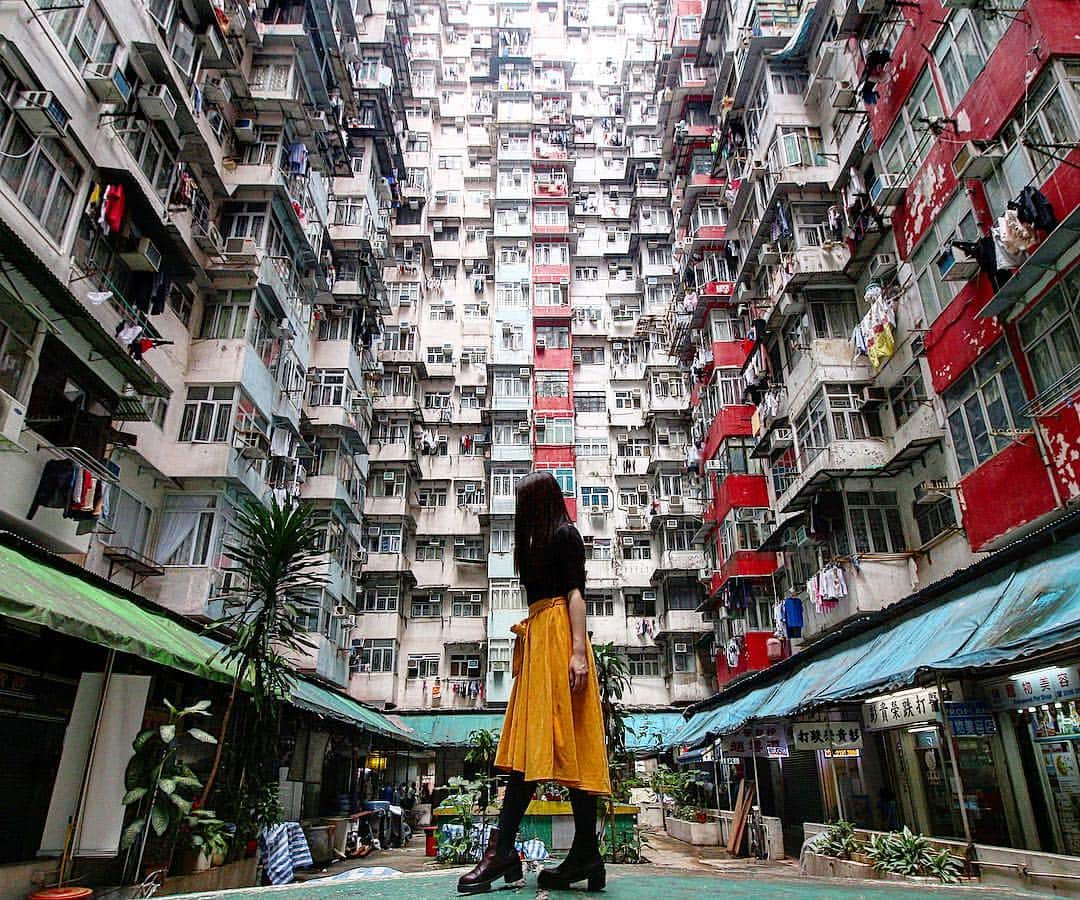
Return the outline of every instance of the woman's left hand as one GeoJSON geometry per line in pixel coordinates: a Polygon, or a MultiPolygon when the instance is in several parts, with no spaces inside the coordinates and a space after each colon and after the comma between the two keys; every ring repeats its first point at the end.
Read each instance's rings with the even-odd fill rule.
{"type": "Polygon", "coordinates": [[[589,669],[586,654],[583,652],[574,652],[571,656],[569,666],[569,670],[570,688],[573,693],[577,693],[584,689],[588,679],[589,669]]]}

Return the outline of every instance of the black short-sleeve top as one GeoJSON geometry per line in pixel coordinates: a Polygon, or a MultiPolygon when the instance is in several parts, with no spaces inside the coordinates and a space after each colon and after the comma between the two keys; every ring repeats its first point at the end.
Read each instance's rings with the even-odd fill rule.
{"type": "Polygon", "coordinates": [[[525,580],[528,604],[552,597],[567,596],[574,587],[585,593],[585,549],[582,537],[574,525],[567,523],[558,529],[549,545],[539,551],[544,557],[541,565],[528,567],[531,571],[531,577],[525,580]]]}

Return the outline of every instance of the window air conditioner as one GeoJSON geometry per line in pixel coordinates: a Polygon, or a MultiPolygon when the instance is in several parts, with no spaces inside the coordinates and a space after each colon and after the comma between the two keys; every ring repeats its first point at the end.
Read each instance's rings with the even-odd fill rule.
{"type": "Polygon", "coordinates": [[[685,654],[689,652],[689,644],[682,642],[677,642],[673,644],[673,652],[676,654],[685,654]]]}
{"type": "Polygon", "coordinates": [[[519,377],[529,377],[531,371],[527,368],[519,368],[518,373],[519,377]]]}
{"type": "Polygon", "coordinates": [[[871,385],[867,385],[862,388],[857,405],[860,411],[865,411],[879,408],[882,405],[887,401],[887,393],[885,388],[871,385]]]}
{"type": "Polygon", "coordinates": [[[670,530],[675,530],[678,526],[678,520],[674,519],[668,519],[665,523],[665,527],[670,530]]]}
{"type": "Polygon", "coordinates": [[[408,375],[412,373],[411,365],[401,365],[398,369],[399,374],[404,374],[408,375]]]}
{"type": "Polygon", "coordinates": [[[622,539],[622,546],[634,546],[634,538],[631,536],[623,536],[622,539]]]}
{"type": "Polygon", "coordinates": [[[891,253],[877,253],[871,260],[868,267],[868,271],[871,279],[881,281],[889,279],[895,273],[897,266],[897,259],[895,254],[891,253]]]}
{"type": "Polygon", "coordinates": [[[154,272],[159,270],[162,259],[161,253],[149,238],[141,238],[137,243],[134,249],[129,251],[120,253],[120,257],[133,271],[154,272]]]}
{"type": "Polygon", "coordinates": [[[22,431],[26,413],[26,407],[4,392],[0,391],[0,446],[8,444],[17,445],[22,431]]]}
{"type": "Polygon", "coordinates": [[[897,206],[902,198],[907,187],[907,176],[902,173],[881,173],[875,180],[870,189],[870,201],[879,207],[888,208],[897,206]]]}
{"type": "Polygon", "coordinates": [[[657,599],[657,592],[654,590],[644,590],[642,593],[641,598],[643,602],[655,602],[657,599]]]}
{"type": "Polygon", "coordinates": [[[856,91],[853,82],[849,80],[841,80],[834,84],[830,97],[830,103],[833,108],[840,109],[846,109],[850,107],[854,104],[856,97],[856,91]]]}
{"type": "Polygon", "coordinates": [[[138,99],[140,107],[147,118],[157,121],[171,121],[175,120],[177,109],[177,102],[166,85],[148,85],[139,90],[138,99]]]}
{"type": "Polygon", "coordinates": [[[235,120],[233,128],[237,140],[242,143],[250,143],[254,142],[256,133],[254,122],[252,118],[239,118],[235,120]]]}
{"type": "Polygon", "coordinates": [[[127,103],[130,99],[132,88],[119,67],[110,63],[87,63],[83,69],[83,77],[94,96],[100,103],[127,103]]]}
{"type": "Polygon", "coordinates": [[[65,134],[71,117],[50,91],[23,91],[18,94],[13,105],[14,111],[24,126],[37,136],[61,136],[65,134]]]}

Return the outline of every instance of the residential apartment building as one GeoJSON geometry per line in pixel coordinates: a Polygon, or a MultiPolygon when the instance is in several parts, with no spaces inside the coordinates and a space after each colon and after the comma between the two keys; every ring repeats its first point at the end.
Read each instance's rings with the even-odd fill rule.
{"type": "Polygon", "coordinates": [[[0,15],[3,186],[0,190],[4,371],[0,408],[4,438],[3,518],[6,526],[200,622],[216,620],[236,582],[224,550],[238,503],[295,497],[315,505],[325,539],[325,589],[304,616],[313,644],[296,665],[339,688],[348,684],[353,606],[363,558],[361,529],[372,413],[369,386],[379,364],[372,349],[386,301],[380,262],[387,254],[391,208],[400,197],[404,103],[409,94],[407,17],[402,3],[336,2],[190,5],[93,0],[62,7],[8,6],[0,15]]]}
{"type": "Polygon", "coordinates": [[[1066,34],[1078,22],[1075,5],[1035,0],[1006,10],[996,2],[893,3],[889,0],[684,2],[670,6],[662,109],[665,148],[671,147],[677,286],[670,313],[671,351],[693,368],[692,427],[708,482],[705,541],[707,606],[715,612],[718,684],[770,664],[860,615],[879,610],[1066,514],[1074,497],[1075,397],[1075,335],[1078,99],[1076,57],[1066,34]]]}
{"type": "Polygon", "coordinates": [[[693,542],[702,520],[701,484],[687,473],[689,383],[682,363],[668,353],[665,315],[674,292],[669,184],[662,174],[656,75],[658,13],[646,3],[499,2],[490,4],[421,2],[410,5],[412,99],[408,103],[402,199],[391,230],[391,251],[383,271],[390,306],[378,351],[383,373],[374,408],[364,532],[368,556],[359,597],[361,636],[350,689],[359,697],[409,708],[461,709],[505,703],[511,686],[512,625],[525,616],[524,597],[513,567],[514,488],[532,470],[552,471],[588,546],[586,606],[594,642],[612,643],[625,654],[634,679],[631,703],[644,706],[691,702],[712,690],[711,629],[700,612],[702,555],[693,542]]]}
{"type": "Polygon", "coordinates": [[[367,702],[413,709],[481,708],[506,702],[511,684],[511,625],[526,614],[512,562],[514,485],[533,468],[553,471],[589,547],[587,602],[594,642],[613,642],[629,660],[635,706],[664,706],[702,699],[713,690],[712,629],[700,610],[702,483],[687,472],[689,381],[663,330],[674,287],[671,207],[657,94],[659,11],[646,4],[320,2],[180,5],[92,0],[66,9],[11,7],[0,16],[2,288],[4,482],[0,505],[4,525],[200,623],[219,619],[237,582],[225,550],[239,503],[294,497],[315,504],[325,537],[325,590],[304,618],[314,644],[296,665],[367,702]]]}

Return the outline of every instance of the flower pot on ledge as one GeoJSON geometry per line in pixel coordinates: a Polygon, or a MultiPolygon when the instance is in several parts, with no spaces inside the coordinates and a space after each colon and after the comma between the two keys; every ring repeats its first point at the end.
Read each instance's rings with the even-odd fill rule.
{"type": "Polygon", "coordinates": [[[671,837],[696,846],[718,846],[720,842],[720,826],[718,822],[708,822],[690,821],[679,819],[669,816],[666,820],[666,830],[671,837]]]}

